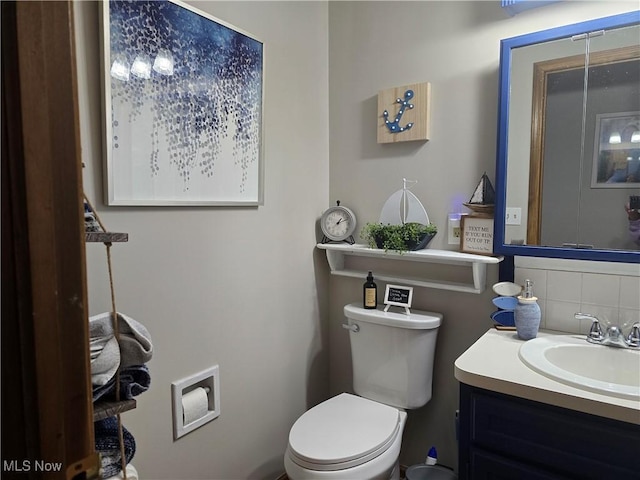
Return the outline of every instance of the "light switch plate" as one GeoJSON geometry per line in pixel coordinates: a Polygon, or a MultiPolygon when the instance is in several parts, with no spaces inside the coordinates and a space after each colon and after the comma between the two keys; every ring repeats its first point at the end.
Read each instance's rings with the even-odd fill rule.
{"type": "Polygon", "coordinates": [[[506,208],[505,220],[505,224],[510,225],[521,225],[521,208],[511,207],[513,208],[506,208]]]}

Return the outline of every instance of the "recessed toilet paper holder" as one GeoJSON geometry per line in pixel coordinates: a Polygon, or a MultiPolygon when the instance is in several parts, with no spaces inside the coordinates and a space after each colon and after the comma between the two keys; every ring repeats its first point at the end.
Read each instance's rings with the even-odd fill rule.
{"type": "Polygon", "coordinates": [[[171,387],[172,393],[173,422],[174,440],[179,438],[211,421],[220,415],[219,365],[212,367],[190,376],[173,382],[171,387]],[[185,408],[196,408],[198,412],[197,417],[188,421],[190,416],[194,415],[193,411],[185,412],[185,408]],[[200,389],[204,391],[193,392],[200,389]],[[203,401],[206,405],[198,403],[203,401]]]}

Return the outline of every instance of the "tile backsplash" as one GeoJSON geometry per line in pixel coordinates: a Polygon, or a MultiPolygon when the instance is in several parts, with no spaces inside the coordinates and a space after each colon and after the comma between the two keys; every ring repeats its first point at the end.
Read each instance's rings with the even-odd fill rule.
{"type": "Polygon", "coordinates": [[[570,333],[587,334],[591,325],[590,320],[578,320],[573,317],[576,312],[588,313],[597,316],[603,325],[613,324],[621,326],[625,333],[630,329],[632,324],[640,321],[640,265],[603,262],[527,257],[515,257],[515,282],[522,286],[527,278],[534,282],[534,294],[538,299],[542,314],[540,328],[570,333]]]}

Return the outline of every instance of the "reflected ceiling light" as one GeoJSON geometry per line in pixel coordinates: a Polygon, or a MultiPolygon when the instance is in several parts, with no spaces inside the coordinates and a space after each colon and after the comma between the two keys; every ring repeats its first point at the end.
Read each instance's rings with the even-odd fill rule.
{"type": "Polygon", "coordinates": [[[115,78],[122,81],[128,81],[130,77],[129,72],[129,65],[126,58],[125,54],[117,54],[110,70],[110,75],[115,78]]]}
{"type": "Polygon", "coordinates": [[[166,49],[161,49],[158,53],[155,59],[153,66],[153,70],[163,75],[173,75],[174,71],[174,65],[172,53],[166,49]]]}
{"type": "Polygon", "coordinates": [[[632,133],[631,140],[632,143],[640,143],[640,130],[637,130],[632,133]]]}
{"type": "Polygon", "coordinates": [[[619,132],[613,132],[610,137],[609,139],[609,143],[612,144],[620,144],[621,142],[621,136],[619,132]]]}
{"type": "Polygon", "coordinates": [[[151,76],[151,61],[149,56],[145,54],[137,55],[131,67],[131,74],[139,78],[144,79],[149,79],[151,76]]]}

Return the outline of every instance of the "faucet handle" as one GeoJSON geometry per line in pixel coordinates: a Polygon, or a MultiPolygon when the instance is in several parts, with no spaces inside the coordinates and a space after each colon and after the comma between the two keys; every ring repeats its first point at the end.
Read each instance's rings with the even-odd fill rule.
{"type": "Polygon", "coordinates": [[[627,342],[629,346],[636,347],[640,347],[640,323],[636,322],[632,327],[632,328],[627,338],[627,342]]]}
{"type": "Polygon", "coordinates": [[[602,341],[604,338],[604,334],[600,325],[600,323],[596,318],[592,323],[589,333],[588,338],[598,341],[602,341]]]}
{"type": "Polygon", "coordinates": [[[591,320],[592,322],[587,339],[600,342],[604,339],[604,334],[599,321],[595,315],[582,313],[577,312],[574,316],[577,319],[591,320]]]}

